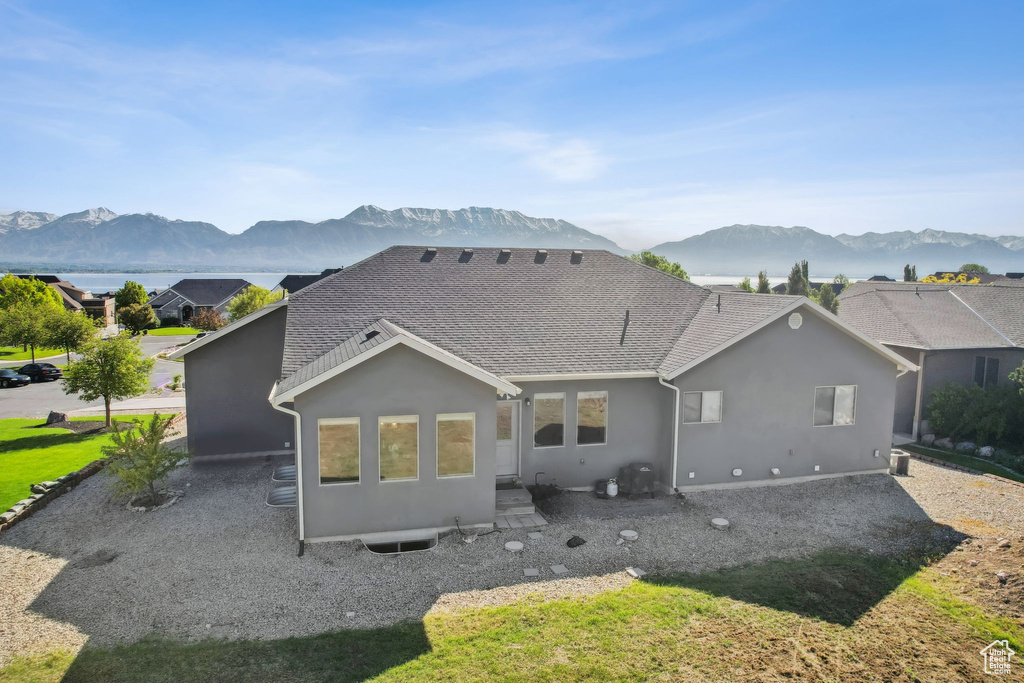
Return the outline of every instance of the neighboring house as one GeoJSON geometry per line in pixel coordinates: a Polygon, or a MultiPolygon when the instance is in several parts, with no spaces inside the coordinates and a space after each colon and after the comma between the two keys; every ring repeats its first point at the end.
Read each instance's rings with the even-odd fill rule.
{"type": "Polygon", "coordinates": [[[272,291],[276,292],[281,291],[285,292],[289,294],[293,294],[318,281],[341,270],[341,268],[324,269],[320,274],[292,274],[286,275],[272,291]]]}
{"type": "MultiPolygon", "coordinates": [[[[810,282],[809,284],[811,289],[816,292],[821,290],[821,287],[825,284],[829,284],[833,291],[833,293],[837,295],[843,291],[844,284],[830,281],[828,282],[810,282]]],[[[781,283],[772,287],[773,293],[780,294],[786,294],[788,287],[788,283],[781,283]]]]}
{"type": "Polygon", "coordinates": [[[887,276],[883,275],[875,275],[867,279],[868,282],[895,282],[896,280],[887,276]]]}
{"type": "Polygon", "coordinates": [[[296,453],[299,540],[408,540],[446,529],[490,527],[495,519],[496,481],[515,477],[586,489],[632,462],[650,462],[663,490],[744,486],[887,470],[897,373],[916,367],[803,297],[714,292],[605,251],[396,247],[387,249],[171,354],[185,359],[189,447],[196,456],[296,453]]]}
{"type": "Polygon", "coordinates": [[[90,292],[79,288],[55,275],[16,275],[20,278],[27,279],[33,278],[47,284],[59,293],[66,309],[68,310],[84,312],[92,318],[100,320],[105,327],[114,324],[114,300],[101,296],[95,296],[90,292]]]}
{"type": "Polygon", "coordinates": [[[200,278],[184,279],[153,297],[148,302],[153,308],[158,318],[162,320],[170,319],[185,323],[202,310],[212,309],[223,313],[231,299],[252,284],[243,279],[200,278]]]}
{"type": "Polygon", "coordinates": [[[898,379],[893,432],[909,434],[916,440],[920,434],[920,425],[930,392],[949,381],[987,386],[1007,381],[1010,372],[1024,361],[1024,287],[1006,279],[1007,284],[971,285],[865,282],[854,283],[840,298],[839,316],[843,320],[917,365],[919,369],[898,379]]]}

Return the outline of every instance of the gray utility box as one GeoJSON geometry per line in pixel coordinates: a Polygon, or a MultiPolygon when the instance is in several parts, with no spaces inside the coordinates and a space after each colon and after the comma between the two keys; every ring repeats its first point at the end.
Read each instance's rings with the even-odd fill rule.
{"type": "Polygon", "coordinates": [[[620,468],[617,479],[620,491],[626,495],[633,496],[645,493],[652,494],[656,491],[654,467],[652,463],[638,462],[620,468]]]}
{"type": "Polygon", "coordinates": [[[905,476],[909,475],[909,467],[910,455],[904,451],[899,449],[892,449],[890,456],[890,465],[889,470],[890,474],[905,476]]]}

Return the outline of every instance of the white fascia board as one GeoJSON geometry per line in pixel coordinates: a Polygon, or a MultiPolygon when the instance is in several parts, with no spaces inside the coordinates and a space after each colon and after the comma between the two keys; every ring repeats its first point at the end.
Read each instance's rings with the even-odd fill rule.
{"type": "Polygon", "coordinates": [[[262,317],[288,303],[287,298],[264,307],[198,340],[192,342],[178,349],[167,356],[170,361],[184,356],[188,353],[202,347],[235,331],[249,323],[262,317]]]}
{"type": "Polygon", "coordinates": [[[513,382],[571,381],[582,380],[600,380],[646,378],[655,378],[659,376],[657,372],[649,371],[639,371],[635,372],[604,372],[582,373],[560,373],[538,374],[504,375],[502,379],[513,382]]]}
{"type": "Polygon", "coordinates": [[[917,366],[875,340],[860,332],[806,297],[801,298],[746,330],[672,372],[667,374],[665,378],[671,380],[764,328],[776,321],[802,307],[813,313],[823,320],[869,347],[896,365],[898,369],[914,372],[918,370],[917,366]]]}
{"type": "Polygon", "coordinates": [[[490,373],[456,356],[418,338],[407,334],[397,334],[392,338],[297,386],[276,395],[274,399],[275,404],[291,401],[297,396],[324,382],[329,380],[397,345],[402,344],[429,357],[464,373],[495,388],[500,394],[517,395],[522,391],[513,384],[490,373]]]}

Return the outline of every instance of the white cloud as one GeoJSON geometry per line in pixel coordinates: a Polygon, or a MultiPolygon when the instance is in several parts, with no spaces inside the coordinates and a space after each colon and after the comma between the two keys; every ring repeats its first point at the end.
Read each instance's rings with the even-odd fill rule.
{"type": "Polygon", "coordinates": [[[526,165],[537,170],[550,179],[562,182],[577,182],[591,180],[600,175],[609,166],[609,159],[591,142],[577,138],[558,140],[552,135],[526,131],[505,131],[486,137],[485,141],[491,145],[517,153],[526,165]]]}

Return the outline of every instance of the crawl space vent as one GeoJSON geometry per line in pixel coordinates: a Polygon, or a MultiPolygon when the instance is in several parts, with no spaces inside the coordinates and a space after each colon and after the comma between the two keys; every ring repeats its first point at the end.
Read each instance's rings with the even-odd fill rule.
{"type": "Polygon", "coordinates": [[[424,539],[417,539],[394,542],[378,543],[364,543],[365,548],[374,554],[389,555],[430,550],[436,546],[438,539],[436,533],[434,536],[424,539]]]}

